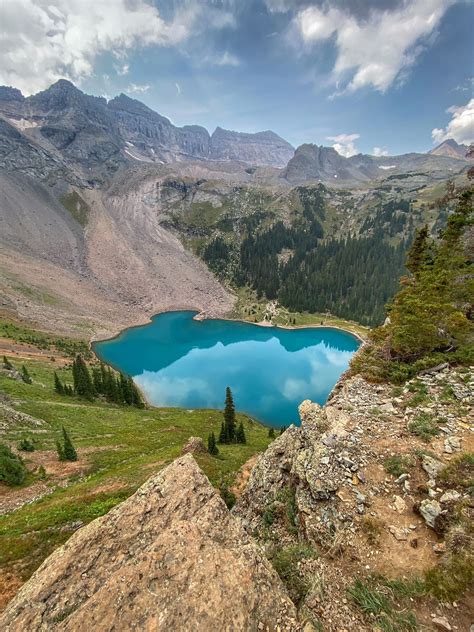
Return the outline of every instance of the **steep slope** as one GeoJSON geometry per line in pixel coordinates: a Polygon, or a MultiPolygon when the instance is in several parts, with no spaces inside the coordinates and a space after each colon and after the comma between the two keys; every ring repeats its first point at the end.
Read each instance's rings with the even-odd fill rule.
{"type": "Polygon", "coordinates": [[[73,535],[67,543],[51,555],[18,594],[0,618],[0,627],[7,632],[23,629],[33,630],[127,630],[136,629],[171,630],[190,629],[201,630],[299,630],[295,609],[275,572],[239,524],[230,514],[223,501],[199,468],[191,455],[186,455],[173,463],[146,483],[130,498],[73,535]]]}
{"type": "Polygon", "coordinates": [[[0,262],[1,270],[0,301],[4,309],[41,326],[60,332],[81,333],[85,330],[94,335],[116,333],[125,326],[145,321],[147,317],[161,310],[176,308],[193,308],[217,315],[225,313],[231,307],[233,300],[201,262],[184,248],[178,238],[161,226],[143,203],[142,192],[132,192],[126,198],[104,197],[99,191],[67,188],[59,195],[36,179],[24,175],[4,173],[1,177],[0,209],[3,229],[0,234],[0,262]]]}
{"type": "Polygon", "coordinates": [[[253,165],[267,165],[277,167],[284,167],[293,156],[294,148],[286,141],[270,130],[253,134],[230,131],[217,127],[211,137],[210,158],[217,160],[234,160],[246,162],[253,165]]]}

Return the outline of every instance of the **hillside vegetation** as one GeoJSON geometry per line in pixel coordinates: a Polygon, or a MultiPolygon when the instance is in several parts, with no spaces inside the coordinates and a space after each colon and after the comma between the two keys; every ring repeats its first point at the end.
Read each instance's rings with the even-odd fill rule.
{"type": "Polygon", "coordinates": [[[474,215],[472,201],[473,191],[471,187],[458,195],[457,204],[438,240],[431,239],[426,226],[417,232],[407,258],[408,276],[402,277],[400,289],[388,307],[388,319],[384,325],[373,330],[369,336],[370,343],[357,355],[352,364],[353,370],[360,372],[368,379],[382,381],[388,380],[401,383],[421,370],[444,362],[465,364],[474,363],[474,328],[473,317],[474,277],[473,234],[474,215]]]}
{"type": "MultiPolygon", "coordinates": [[[[32,380],[32,385],[13,378],[8,371],[0,370],[0,443],[8,444],[22,459],[27,469],[27,476],[19,487],[8,487],[0,482],[0,572],[0,602],[9,585],[14,585],[28,578],[51,551],[64,541],[80,526],[103,514],[134,492],[139,485],[178,456],[190,436],[201,437],[206,443],[209,433],[219,434],[223,417],[220,411],[147,408],[143,409],[112,404],[99,397],[92,401],[76,396],[58,394],[54,389],[54,372],[58,374],[62,383],[72,383],[71,364],[63,355],[53,352],[53,358],[24,358],[19,346],[16,354],[8,356],[16,370],[24,363],[32,380]],[[64,426],[79,454],[76,462],[59,462],[55,442],[61,437],[64,426]],[[18,451],[20,442],[26,439],[33,443],[34,451],[18,451]]],[[[197,461],[213,483],[231,501],[229,490],[239,469],[255,452],[264,450],[269,442],[268,429],[247,417],[237,414],[237,423],[243,422],[247,444],[219,445],[219,455],[195,454],[197,461]]]]}

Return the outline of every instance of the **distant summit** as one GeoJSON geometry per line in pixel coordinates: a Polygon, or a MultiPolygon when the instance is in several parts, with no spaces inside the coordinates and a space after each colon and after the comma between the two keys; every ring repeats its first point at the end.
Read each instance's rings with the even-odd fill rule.
{"type": "Polygon", "coordinates": [[[453,139],[447,139],[437,146],[428,152],[433,155],[441,156],[445,156],[453,158],[458,158],[466,160],[466,155],[468,150],[468,146],[463,144],[459,144],[453,139]]]}
{"type": "Polygon", "coordinates": [[[0,86],[0,113],[12,124],[23,129],[38,127],[41,135],[55,147],[65,153],[69,159],[88,168],[107,162],[107,171],[112,172],[130,160],[153,163],[164,163],[191,160],[241,161],[257,166],[284,167],[293,156],[294,148],[286,141],[273,132],[245,133],[229,131],[218,127],[212,135],[203,127],[196,125],[174,126],[171,121],[139,101],[122,94],[110,100],[85,94],[69,81],[61,79],[47,89],[27,98],[18,90],[10,87],[0,86]]]}

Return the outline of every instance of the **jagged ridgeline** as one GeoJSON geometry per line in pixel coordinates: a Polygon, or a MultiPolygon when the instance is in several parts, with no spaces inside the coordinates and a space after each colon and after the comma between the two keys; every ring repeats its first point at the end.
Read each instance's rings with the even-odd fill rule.
{"type": "Polygon", "coordinates": [[[322,185],[316,187],[298,187],[295,191],[299,207],[285,220],[272,221],[272,215],[260,208],[254,213],[235,222],[232,229],[242,238],[236,244],[223,229],[200,251],[204,260],[221,278],[227,277],[238,286],[249,286],[255,290],[258,298],[276,299],[291,311],[328,312],[369,325],[378,324],[383,321],[386,303],[396,292],[399,278],[404,270],[405,253],[413,233],[413,216],[410,202],[405,199],[375,202],[373,215],[367,214],[359,229],[341,236],[334,228],[329,218],[332,192],[322,185]]]}

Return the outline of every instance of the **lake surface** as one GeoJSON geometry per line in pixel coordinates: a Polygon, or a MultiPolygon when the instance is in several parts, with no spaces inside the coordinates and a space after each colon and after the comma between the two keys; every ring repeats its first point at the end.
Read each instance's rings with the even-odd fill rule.
{"type": "Polygon", "coordinates": [[[299,422],[297,409],[302,400],[309,399],[323,404],[342,372],[347,369],[350,358],[360,345],[358,339],[346,332],[331,328],[308,328],[291,330],[226,320],[192,320],[196,312],[181,311],[159,314],[147,325],[126,330],[117,338],[94,344],[94,350],[101,359],[134,378],[150,402],[156,406],[223,409],[226,386],[230,386],[233,392],[236,409],[276,428],[299,422]]]}

